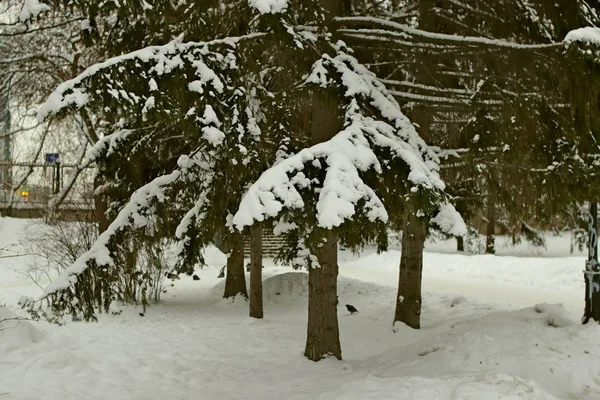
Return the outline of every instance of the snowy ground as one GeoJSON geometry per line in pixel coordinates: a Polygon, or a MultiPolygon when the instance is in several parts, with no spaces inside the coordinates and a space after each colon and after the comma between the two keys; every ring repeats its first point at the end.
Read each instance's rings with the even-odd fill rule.
{"type": "MultiPolygon", "coordinates": [[[[41,323],[2,323],[0,334],[0,399],[210,399],[433,400],[561,399],[600,400],[600,327],[594,325],[581,326],[579,320],[583,306],[583,255],[569,256],[569,238],[549,238],[549,250],[540,252],[523,245],[515,249],[500,248],[501,257],[452,254],[453,243],[430,243],[425,258],[423,328],[417,331],[402,326],[396,334],[391,327],[400,253],[394,250],[380,255],[366,252],[359,256],[341,253],[340,300],[339,318],[344,361],[309,362],[302,357],[306,328],[306,274],[265,263],[265,320],[248,319],[246,305],[239,302],[232,304],[220,298],[224,282],[216,277],[225,258],[215,250],[208,253],[211,266],[198,272],[200,282],[185,277],[170,287],[163,303],[148,310],[144,317],[139,316],[140,309],[125,308],[120,316],[104,315],[96,324],[72,323],[62,327],[41,323]],[[353,304],[361,311],[351,317],[342,305],[353,304]],[[541,303],[564,303],[564,307],[541,303]]],[[[32,261],[32,256],[0,259],[0,297],[8,306],[0,309],[0,320],[17,311],[15,302],[21,294],[34,295],[40,291],[22,273],[32,261]]],[[[25,220],[0,219],[0,248],[23,238],[25,220]]],[[[13,253],[24,252],[18,245],[12,248],[13,253]]]]}

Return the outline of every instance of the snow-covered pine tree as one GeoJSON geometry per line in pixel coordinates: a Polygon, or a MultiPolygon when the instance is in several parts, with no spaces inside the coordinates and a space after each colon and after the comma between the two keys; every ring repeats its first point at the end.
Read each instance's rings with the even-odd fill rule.
{"type": "MultiPolygon", "coordinates": [[[[374,239],[385,246],[386,200],[390,209],[402,203],[399,199],[411,200],[418,215],[429,215],[447,200],[437,170],[438,161],[376,78],[353,58],[343,45],[332,45],[324,29],[321,7],[311,1],[251,3],[265,14],[258,21],[266,31],[204,42],[184,42],[178,38],[165,45],[148,47],[96,64],[75,79],[61,85],[40,110],[39,118],[85,106],[112,122],[118,130],[105,136],[89,157],[121,157],[114,165],[117,178],[134,172],[128,165],[159,158],[151,173],[142,175],[139,187],[95,245],[46,290],[55,310],[90,319],[99,308],[106,309],[115,296],[110,285],[117,255],[142,228],[148,235],[161,236],[171,232],[182,241],[180,268],[188,270],[201,255],[199,251],[221,227],[242,228],[269,217],[274,218],[285,204],[282,225],[304,235],[295,250],[312,264],[329,267],[310,271],[322,287],[311,291],[313,308],[309,308],[309,337],[306,354],[314,361],[329,353],[341,358],[338,338],[332,338],[326,327],[337,328],[335,282],[337,275],[336,247],[338,238],[354,248],[374,239]],[[317,113],[310,111],[320,96],[338,112],[341,132],[311,147],[307,146],[319,132],[317,113]],[[262,157],[269,158],[272,143],[275,163],[247,191],[235,218],[226,217],[254,173],[260,173],[262,157]],[[318,317],[318,306],[328,308],[324,320],[318,317]],[[295,30],[290,22],[316,27],[295,30]],[[304,109],[306,118],[291,112],[304,109]],[[156,175],[148,183],[143,175],[156,175]],[[398,185],[390,188],[392,177],[398,185]]],[[[449,230],[457,224],[452,211],[436,221],[449,230]]]]}
{"type": "MultiPolygon", "coordinates": [[[[446,156],[448,168],[442,168],[442,175],[450,183],[451,193],[455,193],[462,210],[478,206],[486,199],[480,195],[490,192],[485,187],[472,184],[469,194],[462,188],[460,194],[451,189],[461,187],[455,184],[477,168],[485,168],[487,173],[497,177],[489,182],[498,181],[495,208],[498,222],[521,227],[521,221],[536,220],[537,223],[550,223],[558,211],[567,208],[576,200],[575,190],[567,193],[560,188],[570,183],[552,165],[563,165],[562,157],[569,144],[580,149],[586,137],[581,131],[567,139],[562,149],[548,162],[548,150],[556,146],[548,145],[555,139],[556,127],[563,126],[570,107],[565,107],[564,98],[571,92],[565,79],[575,74],[566,72],[573,66],[562,42],[569,30],[598,23],[597,6],[582,1],[549,3],[543,1],[504,0],[504,1],[461,1],[431,0],[407,1],[404,13],[380,8],[380,18],[350,17],[338,20],[344,27],[338,30],[353,48],[361,49],[376,43],[390,49],[389,52],[370,52],[376,74],[387,77],[383,80],[408,114],[420,126],[420,134],[435,145],[441,146],[446,156]],[[465,141],[464,135],[471,129],[466,123],[481,115],[482,105],[500,129],[484,141],[489,145],[475,157],[471,155],[478,145],[471,140],[476,131],[465,141]]],[[[356,53],[360,60],[363,52],[356,53]]]]}
{"type": "Polygon", "coordinates": [[[310,98],[328,99],[319,105],[327,104],[330,121],[324,123],[312,114],[311,132],[328,129],[334,122],[340,130],[329,139],[316,141],[285,156],[263,174],[248,190],[232,222],[240,229],[258,222],[265,223],[275,220],[275,231],[284,235],[291,246],[287,256],[288,261],[303,262],[309,267],[309,307],[308,334],[305,355],[314,362],[329,354],[341,359],[337,320],[337,243],[356,249],[373,240],[383,248],[387,245],[386,223],[390,214],[401,213],[410,206],[409,215],[419,219],[432,216],[444,205],[434,220],[446,230],[460,232],[464,226],[443,192],[445,186],[439,178],[437,170],[438,159],[418,135],[410,122],[401,112],[398,105],[375,76],[357,61],[342,44],[332,45],[331,54],[324,54],[314,65],[303,85],[308,89],[310,98]]]}

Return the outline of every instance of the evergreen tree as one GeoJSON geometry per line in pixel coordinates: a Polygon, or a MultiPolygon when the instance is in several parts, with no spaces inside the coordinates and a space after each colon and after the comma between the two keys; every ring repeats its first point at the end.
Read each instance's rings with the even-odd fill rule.
{"type": "MultiPolygon", "coordinates": [[[[284,10],[279,3],[250,3],[264,13],[238,37],[218,38],[207,42],[184,42],[180,37],[165,45],[154,45],[109,59],[90,68],[76,78],[60,86],[40,109],[39,118],[84,107],[113,126],[89,155],[89,159],[99,161],[114,190],[133,192],[129,201],[113,202],[117,216],[91,249],[46,290],[56,312],[63,310],[92,319],[97,308],[106,310],[116,296],[112,283],[120,277],[117,259],[137,251],[133,243],[144,244],[139,231],[156,240],[176,237],[180,243],[178,271],[190,273],[195,263],[202,262],[201,249],[221,233],[233,251],[227,263],[231,271],[240,264],[240,229],[278,218],[276,227],[293,245],[284,257],[303,260],[309,267],[309,319],[306,357],[316,361],[329,354],[341,359],[337,322],[337,242],[356,249],[373,240],[385,249],[388,209],[398,215],[409,202],[418,216],[431,216],[442,204],[445,218],[433,220],[449,230],[460,224],[446,198],[437,170],[438,160],[375,76],[357,61],[343,44],[331,42],[327,31],[328,16],[341,3],[325,2],[323,8],[311,1],[293,1],[284,10]],[[293,26],[312,25],[317,29],[295,30],[293,26]]],[[[256,14],[255,8],[250,7],[240,15],[256,14]]],[[[228,15],[232,18],[241,12],[233,7],[228,15]]],[[[135,259],[129,263],[135,275],[135,259]]]]}

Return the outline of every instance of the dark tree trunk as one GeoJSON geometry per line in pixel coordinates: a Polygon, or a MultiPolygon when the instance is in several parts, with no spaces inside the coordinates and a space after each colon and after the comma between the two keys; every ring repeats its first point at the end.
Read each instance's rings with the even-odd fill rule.
{"type": "Polygon", "coordinates": [[[600,322],[600,266],[598,260],[598,217],[597,202],[590,203],[589,227],[588,256],[584,273],[585,287],[585,306],[583,320],[584,324],[588,323],[590,319],[600,322]]]}
{"type": "Polygon", "coordinates": [[[421,301],[422,301],[421,292],[423,260],[423,252],[426,233],[425,221],[417,216],[407,208],[405,212],[403,229],[402,244],[399,278],[398,293],[396,300],[396,306],[394,322],[402,322],[415,329],[420,329],[421,301]]]}
{"type": "Polygon", "coordinates": [[[341,361],[341,347],[339,337],[339,330],[337,314],[337,278],[338,274],[337,253],[337,235],[328,230],[326,241],[322,247],[313,250],[321,267],[309,269],[308,320],[305,356],[312,361],[318,361],[327,356],[333,356],[341,361]]]}
{"type": "Polygon", "coordinates": [[[460,236],[462,237],[456,237],[457,245],[457,251],[464,252],[464,237],[460,236]]]}
{"type": "Polygon", "coordinates": [[[250,286],[249,309],[249,316],[256,318],[263,318],[263,302],[262,279],[262,234],[263,230],[261,225],[256,225],[251,228],[250,239],[250,286]]]}
{"type": "MultiPolygon", "coordinates": [[[[98,224],[99,229],[99,233],[106,231],[110,223],[106,214],[108,208],[107,204],[106,195],[101,193],[94,196],[94,216],[98,224]]],[[[101,186],[103,181],[97,176],[94,180],[94,191],[101,186]]]]}
{"type": "MultiPolygon", "coordinates": [[[[338,273],[337,254],[337,235],[330,231],[326,231],[326,242],[321,247],[310,250],[316,255],[320,268],[309,268],[308,313],[307,336],[305,351],[305,356],[312,361],[318,361],[327,356],[332,356],[341,360],[341,350],[337,312],[337,277],[338,273]]],[[[341,111],[339,95],[333,91],[326,91],[320,90],[315,92],[312,98],[311,123],[311,144],[317,144],[332,139],[343,127],[344,122],[341,111]]],[[[329,12],[325,18],[331,18],[344,14],[344,2],[340,0],[321,0],[321,5],[329,12]]]]}
{"type": "Polygon", "coordinates": [[[495,207],[492,200],[490,198],[488,205],[487,212],[487,216],[488,222],[487,220],[486,235],[486,254],[495,254],[495,226],[496,220],[495,211],[495,207]]]}
{"type": "Polygon", "coordinates": [[[247,298],[248,296],[246,286],[244,270],[244,245],[243,236],[238,233],[230,234],[229,242],[231,251],[227,260],[226,275],[224,298],[234,297],[239,294],[241,294],[247,298]]]}

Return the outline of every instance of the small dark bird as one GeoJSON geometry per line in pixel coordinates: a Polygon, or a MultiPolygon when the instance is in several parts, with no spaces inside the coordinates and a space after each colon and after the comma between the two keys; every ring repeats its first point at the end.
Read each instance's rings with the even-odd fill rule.
{"type": "Polygon", "coordinates": [[[165,276],[170,279],[172,280],[176,280],[181,278],[176,274],[168,272],[166,272],[165,276]]]}
{"type": "Polygon", "coordinates": [[[142,317],[144,317],[144,313],[140,313],[138,314],[142,317]]]}
{"type": "Polygon", "coordinates": [[[198,275],[194,274],[193,276],[193,280],[196,281],[200,280],[200,277],[198,275]]]}
{"type": "Polygon", "coordinates": [[[351,315],[355,313],[358,313],[358,310],[353,306],[349,304],[346,304],[346,307],[348,311],[349,311],[351,315]]]}

